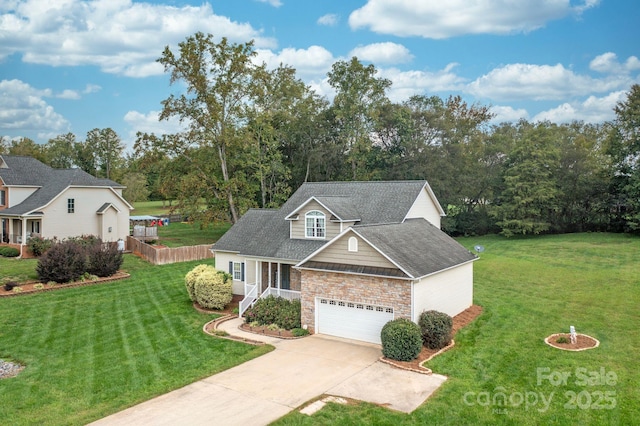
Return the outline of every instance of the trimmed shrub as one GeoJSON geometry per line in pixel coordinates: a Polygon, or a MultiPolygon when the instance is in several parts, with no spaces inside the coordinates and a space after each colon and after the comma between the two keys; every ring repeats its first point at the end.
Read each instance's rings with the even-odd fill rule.
{"type": "Polygon", "coordinates": [[[123,256],[115,244],[103,244],[99,243],[86,247],[87,259],[87,266],[86,273],[100,277],[108,277],[114,275],[122,265],[123,261],[123,256]]]}
{"type": "Polygon", "coordinates": [[[291,331],[293,336],[296,337],[300,337],[305,336],[309,334],[309,331],[305,329],[301,328],[293,328],[291,331]]]}
{"type": "Polygon", "coordinates": [[[90,247],[102,243],[101,239],[98,236],[85,234],[78,237],[70,237],[65,241],[70,241],[75,243],[80,246],[85,247],[90,247]]]}
{"type": "Polygon", "coordinates": [[[48,239],[45,239],[41,237],[30,237],[27,243],[28,250],[33,256],[38,257],[44,254],[47,250],[51,248],[53,241],[48,239]]]}
{"type": "Polygon", "coordinates": [[[260,325],[277,324],[280,328],[288,330],[301,327],[301,304],[300,300],[289,300],[281,297],[268,296],[268,297],[259,299],[255,304],[244,313],[245,322],[250,323],[255,322],[260,325]]]}
{"type": "Polygon", "coordinates": [[[45,254],[41,256],[36,267],[36,271],[41,282],[45,282],[53,281],[59,283],[71,282],[78,279],[86,270],[86,254],[84,249],[73,241],[66,241],[53,245],[45,254]]]}
{"type": "Polygon", "coordinates": [[[399,318],[385,323],[381,331],[382,355],[388,358],[400,361],[410,361],[418,357],[422,349],[422,338],[419,326],[410,320],[403,318],[399,318]]]}
{"type": "Polygon", "coordinates": [[[4,284],[4,290],[7,291],[11,291],[13,288],[18,286],[19,284],[16,282],[6,282],[8,283],[4,284]]]}
{"type": "Polygon", "coordinates": [[[192,301],[196,301],[195,294],[195,283],[197,278],[203,273],[207,271],[211,271],[216,272],[215,268],[210,265],[202,264],[198,265],[186,274],[185,279],[185,285],[189,296],[192,301]]]}
{"type": "Polygon", "coordinates": [[[445,313],[433,310],[423,312],[420,316],[418,323],[421,331],[423,344],[430,349],[442,349],[450,343],[453,329],[453,319],[445,313]]]}
{"type": "Polygon", "coordinates": [[[0,256],[7,257],[16,257],[20,255],[20,250],[13,247],[10,247],[6,246],[4,247],[0,247],[0,256]]]}
{"type": "Polygon", "coordinates": [[[224,309],[226,305],[230,303],[232,299],[232,281],[229,275],[221,271],[217,271],[212,267],[213,271],[209,270],[203,272],[195,279],[194,288],[195,301],[201,306],[208,309],[224,309]]]}

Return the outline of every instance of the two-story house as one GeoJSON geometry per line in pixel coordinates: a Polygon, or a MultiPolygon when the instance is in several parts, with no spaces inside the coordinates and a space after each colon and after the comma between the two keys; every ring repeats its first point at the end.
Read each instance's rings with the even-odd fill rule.
{"type": "Polygon", "coordinates": [[[129,214],[133,208],[122,196],[123,186],[109,179],[98,179],[79,169],[54,169],[31,157],[4,155],[0,155],[0,220],[2,224],[0,242],[17,246],[23,253],[29,237],[36,236],[61,239],[85,235],[95,235],[106,241],[126,240],[129,230],[129,214]]]}
{"type": "Polygon", "coordinates": [[[427,181],[392,181],[388,182],[340,182],[303,184],[279,210],[251,209],[211,248],[215,252],[217,268],[233,274],[233,294],[245,295],[240,306],[240,315],[259,298],[271,295],[300,299],[302,307],[302,324],[312,332],[378,343],[381,329],[388,320],[401,317],[417,321],[422,311],[434,309],[454,316],[471,306],[473,297],[473,262],[477,257],[440,230],[440,220],[444,213],[427,181]]]}

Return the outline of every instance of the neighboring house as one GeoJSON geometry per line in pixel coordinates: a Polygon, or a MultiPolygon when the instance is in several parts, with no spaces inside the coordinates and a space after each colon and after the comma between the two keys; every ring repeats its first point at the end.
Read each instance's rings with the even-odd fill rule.
{"type": "Polygon", "coordinates": [[[292,299],[301,298],[303,325],[313,332],[378,343],[382,326],[393,318],[408,318],[416,322],[423,311],[434,309],[454,316],[471,306],[473,297],[473,262],[477,257],[440,230],[440,220],[444,212],[426,181],[393,181],[387,182],[304,183],[279,210],[250,209],[212,248],[216,256],[216,267],[233,274],[233,293],[245,296],[240,305],[240,315],[259,298],[272,294],[292,299]]]}
{"type": "Polygon", "coordinates": [[[109,179],[98,179],[79,169],[54,169],[31,157],[0,155],[0,220],[2,224],[0,242],[16,245],[24,248],[29,237],[36,236],[61,239],[90,234],[100,237],[104,241],[126,240],[129,231],[129,214],[133,208],[122,196],[123,186],[109,179]]]}

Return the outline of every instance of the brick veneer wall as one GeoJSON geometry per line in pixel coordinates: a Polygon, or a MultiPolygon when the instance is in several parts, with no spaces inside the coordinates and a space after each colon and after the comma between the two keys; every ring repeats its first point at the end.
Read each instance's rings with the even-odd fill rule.
{"type": "Polygon", "coordinates": [[[411,285],[410,281],[387,278],[306,270],[301,270],[301,313],[302,325],[306,324],[310,332],[315,333],[315,298],[318,297],[394,308],[394,318],[411,318],[411,285]]]}

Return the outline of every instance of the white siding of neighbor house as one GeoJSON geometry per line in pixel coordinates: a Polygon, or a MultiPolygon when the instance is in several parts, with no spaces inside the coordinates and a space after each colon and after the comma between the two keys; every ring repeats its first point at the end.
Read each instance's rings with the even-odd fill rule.
{"type": "Polygon", "coordinates": [[[98,215],[100,226],[100,233],[98,234],[102,240],[106,242],[110,242],[117,241],[119,233],[119,227],[118,220],[119,214],[117,210],[113,207],[109,207],[100,215],[98,215]],[[111,227],[111,233],[109,230],[111,227]]]}
{"type": "Polygon", "coordinates": [[[307,239],[305,232],[305,226],[306,222],[305,218],[305,214],[311,211],[317,210],[325,214],[325,236],[324,240],[329,240],[335,237],[341,232],[340,223],[330,222],[331,214],[318,203],[316,201],[312,200],[296,213],[299,215],[297,220],[290,220],[291,234],[291,239],[307,239]]]}
{"type": "Polygon", "coordinates": [[[125,241],[129,231],[129,208],[126,203],[108,188],[90,188],[70,187],[65,190],[44,209],[44,216],[42,220],[42,237],[47,238],[56,237],[60,239],[88,234],[100,236],[104,241],[116,241],[121,238],[125,241]],[[97,213],[104,203],[112,203],[119,211],[115,217],[113,207],[106,212],[107,218],[97,213]],[[112,232],[101,236],[104,220],[111,221],[112,232]],[[75,213],[67,213],[67,201],[70,197],[75,200],[75,213]]]}
{"type": "Polygon", "coordinates": [[[7,191],[7,195],[8,199],[6,200],[9,207],[12,207],[21,203],[38,189],[37,187],[17,187],[13,186],[7,191]]]}
{"type": "MultiPolygon", "coordinates": [[[[245,262],[245,282],[252,284],[256,283],[255,261],[251,261],[247,262],[245,258],[235,253],[223,252],[215,252],[215,264],[216,269],[224,272],[229,273],[229,262],[245,262]]],[[[236,295],[244,295],[244,282],[234,280],[232,284],[232,293],[236,295]]]]}
{"type": "Polygon", "coordinates": [[[407,219],[416,218],[424,218],[435,226],[439,228],[441,227],[441,219],[440,212],[434,201],[430,196],[426,188],[421,191],[407,215],[407,219]]]}
{"type": "Polygon", "coordinates": [[[346,233],[328,247],[313,257],[313,261],[364,266],[368,266],[398,269],[395,265],[359,237],[354,235],[351,231],[346,233]],[[358,242],[358,252],[348,252],[348,241],[350,237],[355,237],[358,242]]]}
{"type": "Polygon", "coordinates": [[[428,310],[435,310],[446,313],[452,317],[463,311],[472,305],[473,301],[473,261],[425,278],[414,284],[413,293],[413,320],[417,322],[421,313],[428,310]]]}

